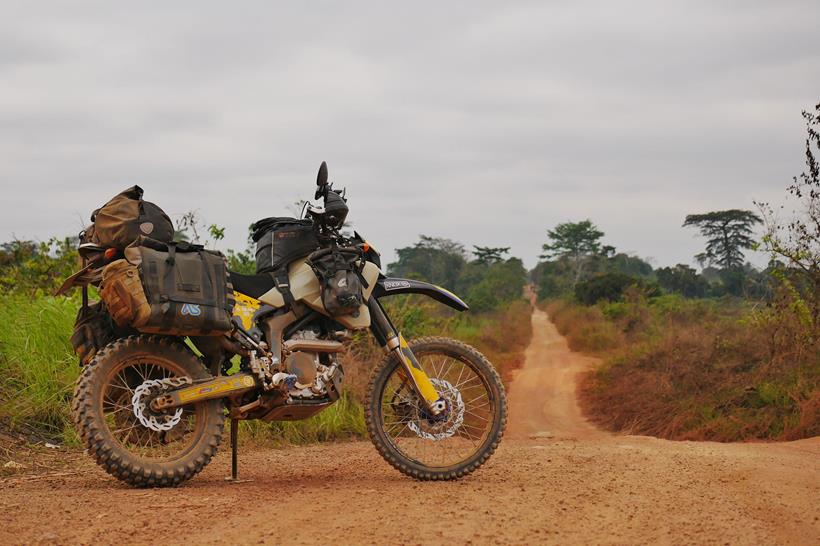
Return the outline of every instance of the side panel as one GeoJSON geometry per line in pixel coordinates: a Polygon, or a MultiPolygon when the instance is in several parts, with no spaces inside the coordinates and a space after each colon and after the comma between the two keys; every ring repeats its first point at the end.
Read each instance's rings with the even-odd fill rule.
{"type": "MultiPolygon", "coordinates": [[[[325,315],[327,315],[321,300],[321,286],[313,270],[303,261],[297,261],[289,265],[289,275],[290,289],[294,299],[325,315]]],[[[358,318],[351,315],[333,317],[338,322],[349,329],[360,329],[370,327],[370,314],[367,306],[363,304],[360,308],[358,318]]],[[[362,273],[369,286],[364,291],[364,301],[367,301],[376,287],[380,271],[378,267],[367,261],[362,273]]],[[[278,289],[274,288],[260,297],[261,302],[281,308],[285,303],[278,289]]]]}

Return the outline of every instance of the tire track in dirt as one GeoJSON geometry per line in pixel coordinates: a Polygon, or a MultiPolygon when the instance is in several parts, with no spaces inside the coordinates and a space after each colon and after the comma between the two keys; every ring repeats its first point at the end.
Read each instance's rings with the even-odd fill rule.
{"type": "Polygon", "coordinates": [[[552,436],[558,439],[587,439],[607,435],[596,428],[584,418],[577,402],[576,391],[578,375],[596,364],[598,360],[570,351],[565,338],[561,336],[544,311],[534,307],[532,318],[533,335],[531,342],[525,353],[525,362],[521,369],[514,371],[509,390],[509,407],[510,413],[508,431],[510,437],[521,439],[529,436],[544,437],[552,436]]]}

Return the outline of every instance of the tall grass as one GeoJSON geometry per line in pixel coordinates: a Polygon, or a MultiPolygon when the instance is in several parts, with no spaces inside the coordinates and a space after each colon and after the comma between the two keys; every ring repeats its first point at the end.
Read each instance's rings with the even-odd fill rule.
{"type": "MultiPolygon", "coordinates": [[[[80,299],[3,293],[0,297],[0,419],[15,427],[71,442],[75,437],[70,420],[70,397],[80,368],[69,342],[80,299]]],[[[422,300],[399,300],[390,304],[389,311],[409,339],[429,335],[448,335],[474,345],[485,354],[505,378],[520,364],[530,336],[530,308],[524,301],[514,302],[504,309],[487,313],[458,314],[445,310],[440,304],[422,300]]],[[[275,423],[247,422],[242,425],[243,433],[256,441],[267,444],[302,443],[365,437],[363,407],[366,383],[374,366],[385,357],[368,332],[361,332],[342,357],[345,374],[345,394],[336,404],[307,420],[275,423]]]]}
{"type": "Polygon", "coordinates": [[[68,341],[79,305],[77,300],[47,296],[31,297],[20,294],[0,294],[0,417],[10,421],[13,426],[27,426],[52,437],[71,436],[69,426],[69,402],[74,382],[79,372],[77,360],[68,341]]]}

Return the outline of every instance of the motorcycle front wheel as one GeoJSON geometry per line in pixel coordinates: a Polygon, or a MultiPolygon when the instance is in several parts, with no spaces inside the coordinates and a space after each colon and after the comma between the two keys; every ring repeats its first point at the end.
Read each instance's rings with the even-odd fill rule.
{"type": "Polygon", "coordinates": [[[384,459],[400,472],[419,480],[453,480],[469,474],[486,462],[498,446],[506,424],[506,397],[499,375],[485,357],[475,349],[457,340],[438,337],[424,337],[409,343],[410,348],[446,403],[447,409],[437,417],[430,414],[406,377],[403,367],[394,355],[389,355],[374,370],[369,381],[365,417],[369,436],[384,459]]]}

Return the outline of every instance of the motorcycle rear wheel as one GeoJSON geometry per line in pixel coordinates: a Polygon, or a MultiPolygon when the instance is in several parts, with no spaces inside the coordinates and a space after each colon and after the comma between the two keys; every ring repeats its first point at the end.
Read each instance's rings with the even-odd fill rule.
{"type": "MultiPolygon", "coordinates": [[[[105,471],[120,480],[137,487],[157,487],[177,485],[193,477],[209,463],[221,442],[224,420],[222,400],[210,400],[186,406],[178,414],[175,425],[167,431],[159,431],[146,427],[134,413],[133,398],[137,388],[147,381],[174,378],[207,379],[212,376],[189,350],[173,338],[154,336],[131,336],[113,342],[101,350],[83,370],[77,381],[72,407],[75,426],[89,453],[105,471]]],[[[169,418],[159,413],[160,420],[169,418]]]]}
{"type": "Polygon", "coordinates": [[[419,480],[452,480],[468,475],[486,462],[498,446],[505,428],[507,415],[505,391],[498,374],[486,358],[474,348],[456,340],[439,337],[427,337],[409,342],[410,347],[421,366],[447,402],[448,409],[439,417],[430,416],[405,377],[403,367],[394,355],[389,355],[374,370],[369,381],[365,417],[369,436],[383,458],[400,472],[419,480]]]}

